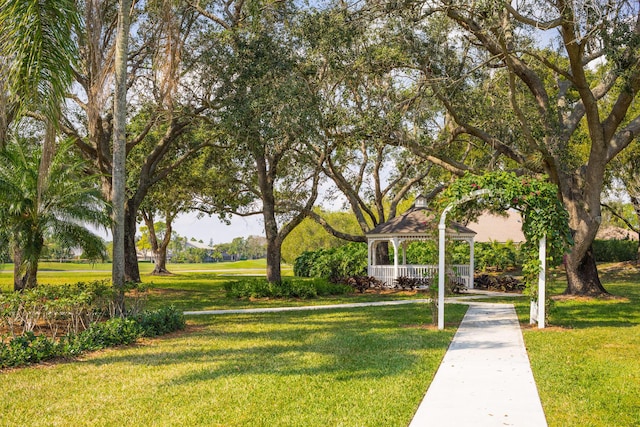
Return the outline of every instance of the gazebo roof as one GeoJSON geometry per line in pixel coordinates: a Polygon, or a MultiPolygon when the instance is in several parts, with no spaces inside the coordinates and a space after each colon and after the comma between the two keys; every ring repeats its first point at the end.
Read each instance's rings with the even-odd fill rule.
{"type": "MultiPolygon", "coordinates": [[[[368,238],[379,237],[383,237],[387,238],[392,236],[403,237],[415,237],[429,235],[437,235],[438,220],[436,214],[431,210],[425,207],[416,207],[414,206],[403,214],[377,226],[366,234],[368,238]]],[[[457,238],[470,238],[475,236],[476,232],[456,222],[450,222],[446,229],[446,233],[457,238]]]]}

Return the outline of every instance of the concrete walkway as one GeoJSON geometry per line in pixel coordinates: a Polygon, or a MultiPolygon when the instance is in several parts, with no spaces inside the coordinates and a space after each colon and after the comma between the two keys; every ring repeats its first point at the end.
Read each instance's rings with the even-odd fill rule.
{"type": "Polygon", "coordinates": [[[543,427],[547,424],[530,366],[517,317],[513,305],[468,302],[469,308],[428,390],[409,427],[442,427],[446,426],[459,427],[472,426],[476,427],[495,426],[543,427]]]}

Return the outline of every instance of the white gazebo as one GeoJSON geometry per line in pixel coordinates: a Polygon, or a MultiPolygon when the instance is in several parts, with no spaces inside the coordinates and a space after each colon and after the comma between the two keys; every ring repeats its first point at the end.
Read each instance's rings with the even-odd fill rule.
{"type": "MultiPolygon", "coordinates": [[[[398,277],[425,278],[434,278],[438,271],[438,265],[419,265],[406,263],[406,248],[408,243],[414,241],[437,240],[437,231],[438,219],[435,213],[427,208],[426,199],[418,195],[414,204],[409,210],[385,223],[381,224],[366,234],[368,243],[368,274],[391,286],[398,277]],[[376,265],[376,246],[383,242],[387,242],[393,247],[394,255],[393,265],[376,265]]],[[[452,221],[446,229],[446,235],[453,240],[464,241],[468,242],[470,246],[470,255],[469,264],[463,265],[454,265],[447,267],[448,275],[460,282],[464,283],[467,288],[472,289],[474,277],[474,239],[476,234],[473,230],[452,221]]]]}

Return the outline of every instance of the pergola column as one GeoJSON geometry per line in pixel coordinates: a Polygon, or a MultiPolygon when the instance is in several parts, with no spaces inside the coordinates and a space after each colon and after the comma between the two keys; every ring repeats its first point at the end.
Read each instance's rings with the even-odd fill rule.
{"type": "Polygon", "coordinates": [[[474,289],[474,272],[475,268],[474,249],[474,238],[471,238],[467,241],[469,241],[470,249],[470,259],[469,264],[470,268],[469,277],[469,289],[474,289]]]}

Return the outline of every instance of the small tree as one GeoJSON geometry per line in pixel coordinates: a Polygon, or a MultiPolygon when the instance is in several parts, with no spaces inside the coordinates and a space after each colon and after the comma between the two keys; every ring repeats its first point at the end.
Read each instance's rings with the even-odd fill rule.
{"type": "Polygon", "coordinates": [[[3,202],[0,206],[0,239],[11,248],[14,264],[14,289],[19,290],[29,287],[35,287],[37,283],[38,262],[45,248],[45,238],[52,236],[65,247],[80,246],[86,256],[93,258],[104,257],[105,248],[102,240],[85,228],[82,224],[90,224],[97,227],[109,225],[109,219],[99,191],[96,187],[95,178],[85,175],[85,164],[72,154],[69,143],[63,143],[53,157],[46,177],[39,176],[40,165],[42,158],[41,146],[25,140],[11,142],[0,154],[0,192],[3,196],[3,202]]]}

